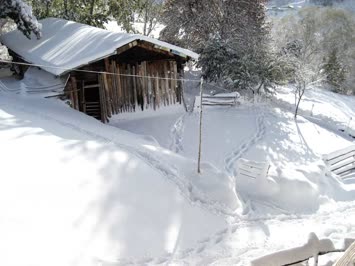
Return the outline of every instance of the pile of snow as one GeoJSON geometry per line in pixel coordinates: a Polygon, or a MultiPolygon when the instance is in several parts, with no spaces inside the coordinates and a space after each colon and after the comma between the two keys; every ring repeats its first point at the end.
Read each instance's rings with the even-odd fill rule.
{"type": "MultiPolygon", "coordinates": [[[[321,156],[352,145],[353,139],[337,129],[343,119],[355,113],[355,98],[339,95],[323,90],[308,91],[301,105],[300,117],[295,121],[293,117],[293,97],[291,89],[283,88],[271,102],[242,104],[235,107],[204,108],[202,143],[202,175],[196,175],[198,143],[199,112],[186,113],[182,106],[174,106],[156,111],[128,113],[115,116],[108,126],[71,109],[62,102],[14,94],[2,91],[0,99],[0,158],[2,162],[0,180],[0,249],[0,261],[7,265],[48,265],[48,260],[53,265],[154,265],[158,264],[187,265],[248,265],[251,261],[271,253],[302,246],[302,255],[322,250],[323,242],[313,238],[304,248],[304,239],[312,232],[323,239],[330,239],[336,247],[347,237],[354,238],[355,204],[355,182],[343,182],[335,176],[325,175],[326,166],[321,156]],[[271,163],[268,175],[249,178],[238,174],[238,162],[245,160],[271,163]]],[[[278,256],[283,261],[295,258],[291,253],[278,256]]],[[[276,258],[266,257],[262,261],[275,261],[276,258]]]]}
{"type": "Polygon", "coordinates": [[[69,108],[57,101],[11,95],[3,92],[0,98],[0,115],[1,119],[0,142],[1,149],[0,160],[5,163],[1,165],[0,208],[0,246],[1,250],[0,261],[7,265],[48,265],[48,260],[53,265],[97,265],[97,260],[116,262],[124,258],[130,258],[138,263],[155,257],[160,260],[182,252],[202,239],[225,227],[226,223],[222,215],[237,211],[239,204],[231,180],[227,176],[211,166],[205,165],[202,176],[196,175],[195,162],[184,158],[158,146],[154,141],[102,124],[94,119],[69,108]]]}
{"type": "Polygon", "coordinates": [[[23,80],[19,80],[14,77],[8,77],[0,80],[0,90],[11,92],[24,95],[40,97],[48,97],[62,94],[69,76],[66,75],[62,77],[57,77],[47,72],[42,70],[35,67],[29,67],[29,69],[25,72],[23,80]]]}

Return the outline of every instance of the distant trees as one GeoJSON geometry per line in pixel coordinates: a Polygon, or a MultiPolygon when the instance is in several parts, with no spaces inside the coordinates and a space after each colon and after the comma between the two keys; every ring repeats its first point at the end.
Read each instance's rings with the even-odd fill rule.
{"type": "Polygon", "coordinates": [[[109,1],[109,5],[110,13],[117,22],[126,32],[133,33],[139,33],[148,36],[154,31],[159,21],[163,5],[161,0],[119,0],[117,1],[109,1]],[[139,22],[143,24],[142,29],[138,29],[134,27],[134,22],[139,22]]]}
{"type": "MultiPolygon", "coordinates": [[[[292,58],[289,62],[299,62],[294,64],[296,72],[302,69],[303,76],[307,75],[305,84],[322,84],[327,86],[335,91],[343,93],[349,93],[355,90],[354,75],[349,73],[355,73],[355,48],[353,44],[355,40],[355,22],[353,14],[343,9],[324,7],[308,7],[301,10],[295,15],[288,16],[274,21],[274,25],[272,33],[273,39],[273,46],[281,52],[292,58]]],[[[296,78],[290,81],[295,82],[296,78]]]]}
{"type": "Polygon", "coordinates": [[[67,0],[29,0],[30,4],[32,5],[34,14],[40,19],[48,17],[55,17],[62,18],[98,27],[103,27],[104,23],[108,21],[109,9],[107,5],[107,1],[97,0],[79,0],[75,1],[67,0]]]}
{"type": "Polygon", "coordinates": [[[75,1],[69,0],[29,0],[33,8],[34,14],[40,19],[48,17],[54,17],[66,19],[94,26],[103,28],[105,23],[112,19],[116,20],[123,30],[130,33],[140,33],[149,36],[156,27],[162,6],[161,0],[86,0],[79,0],[75,1]],[[143,24],[142,29],[136,29],[133,24],[138,21],[143,24]]]}

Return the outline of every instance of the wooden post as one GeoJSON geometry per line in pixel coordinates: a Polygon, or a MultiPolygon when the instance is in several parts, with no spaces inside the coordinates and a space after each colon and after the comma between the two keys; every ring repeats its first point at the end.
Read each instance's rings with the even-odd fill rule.
{"type": "Polygon", "coordinates": [[[199,131],[199,142],[198,159],[198,174],[202,173],[201,172],[201,159],[202,141],[202,120],[203,110],[202,106],[203,90],[203,77],[201,78],[200,91],[200,114],[199,131]]]}

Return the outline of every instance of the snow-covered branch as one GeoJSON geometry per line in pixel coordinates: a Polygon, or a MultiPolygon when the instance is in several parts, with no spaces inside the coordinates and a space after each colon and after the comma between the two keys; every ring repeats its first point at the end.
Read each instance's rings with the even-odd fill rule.
{"type": "Polygon", "coordinates": [[[38,39],[41,37],[41,25],[32,13],[32,8],[21,0],[2,0],[0,3],[0,18],[9,18],[13,19],[17,26],[19,30],[21,30],[29,39],[32,32],[35,34],[38,39]]]}

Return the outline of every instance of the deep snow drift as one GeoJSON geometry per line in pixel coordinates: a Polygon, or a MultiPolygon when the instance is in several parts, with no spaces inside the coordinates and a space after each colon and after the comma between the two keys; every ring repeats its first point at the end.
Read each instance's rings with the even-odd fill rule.
{"type": "MultiPolygon", "coordinates": [[[[310,233],[314,232],[320,238],[330,238],[336,246],[341,245],[345,238],[355,238],[355,189],[353,180],[345,183],[333,176],[326,176],[322,155],[352,144],[352,138],[336,129],[355,112],[355,99],[320,90],[310,91],[301,105],[301,115],[295,124],[292,114],[292,94],[286,89],[277,94],[277,100],[252,104],[244,102],[235,107],[205,108],[203,132],[203,175],[196,175],[198,113],[185,113],[181,105],[150,112],[126,113],[113,118],[110,125],[105,125],[72,109],[58,101],[14,94],[8,91],[0,91],[0,157],[1,161],[0,184],[0,262],[5,265],[155,265],[160,264],[183,265],[247,265],[254,259],[280,250],[304,245],[310,233]],[[267,177],[258,179],[240,178],[236,166],[240,158],[269,162],[271,166],[267,177]]],[[[335,254],[321,261],[320,266],[335,260],[340,254],[335,254]]]]}

